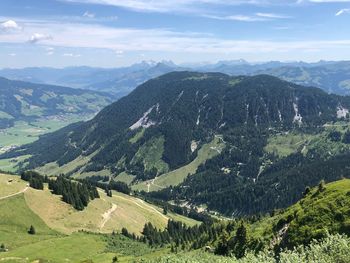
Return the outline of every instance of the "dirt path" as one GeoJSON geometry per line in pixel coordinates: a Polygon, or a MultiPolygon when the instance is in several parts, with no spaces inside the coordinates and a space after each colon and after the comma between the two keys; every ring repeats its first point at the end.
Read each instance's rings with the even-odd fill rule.
{"type": "Polygon", "coordinates": [[[112,207],[103,214],[102,215],[103,220],[102,221],[100,225],[100,230],[102,230],[102,229],[109,220],[110,220],[113,213],[117,208],[117,205],[113,203],[112,202],[112,207]]]}
{"type": "Polygon", "coordinates": [[[19,192],[9,195],[2,197],[0,197],[0,200],[2,200],[15,196],[23,193],[29,189],[29,186],[25,186],[27,187],[25,188],[19,192]]]}
{"type": "MultiPolygon", "coordinates": [[[[118,195],[115,195],[114,198],[119,198],[124,200],[128,202],[130,202],[136,205],[141,208],[150,212],[155,212],[165,219],[168,220],[169,220],[169,218],[159,211],[153,207],[145,203],[143,200],[135,198],[130,197],[130,199],[128,199],[118,195]]],[[[100,190],[98,190],[99,192],[104,193],[104,191],[100,190]]]]}

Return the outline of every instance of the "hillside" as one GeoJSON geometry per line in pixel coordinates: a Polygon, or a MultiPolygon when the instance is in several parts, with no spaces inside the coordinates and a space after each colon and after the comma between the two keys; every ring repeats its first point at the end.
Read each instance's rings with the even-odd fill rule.
{"type": "MultiPolygon", "coordinates": [[[[10,79],[0,78],[0,153],[27,143],[35,141],[40,135],[54,131],[67,125],[74,122],[83,121],[91,118],[102,108],[114,101],[114,97],[104,93],[75,89],[64,87],[9,80],[10,79]]],[[[0,169],[11,170],[11,164],[0,164],[0,169]]]]}
{"type": "MultiPolygon", "coordinates": [[[[46,190],[37,190],[30,188],[17,176],[0,174],[0,209],[2,216],[0,220],[0,244],[4,244],[7,252],[0,251],[0,261],[5,262],[20,262],[25,259],[31,262],[39,259],[57,262],[111,262],[116,255],[119,262],[175,262],[183,261],[198,262],[298,262],[290,260],[294,258],[306,262],[317,256],[319,262],[347,262],[349,243],[349,238],[338,234],[349,234],[350,179],[346,179],[327,184],[321,184],[317,187],[305,191],[304,197],[286,210],[276,211],[270,216],[214,221],[198,226],[195,221],[183,229],[171,229],[169,224],[165,229],[165,216],[172,219],[172,215],[159,213],[158,208],[129,196],[114,192],[112,197],[108,197],[101,192],[101,199],[92,201],[85,210],[79,212],[73,209],[46,190]],[[143,228],[144,219],[160,229],[153,233],[143,231],[146,241],[134,240],[119,233],[121,226],[136,230],[143,228]],[[109,211],[111,202],[117,206],[107,221],[105,211],[109,211]],[[35,227],[36,232],[33,236],[27,233],[30,224],[35,227]],[[231,256],[238,256],[242,247],[247,255],[239,259],[231,256]],[[238,237],[243,237],[244,243],[243,247],[237,243],[238,237]],[[242,225],[244,226],[245,234],[239,235],[242,225]],[[165,236],[169,235],[173,238],[169,242],[165,236]],[[152,236],[157,243],[150,243],[152,236]],[[291,248],[280,253],[278,251],[286,248],[291,248]],[[310,241],[314,238],[320,241],[310,241]],[[299,247],[293,250],[294,245],[299,247]],[[101,222],[106,224],[101,227],[101,222]]],[[[173,218],[177,220],[182,217],[177,216],[173,218]]],[[[186,223],[192,222],[185,218],[186,223]]]]}
{"type": "Polygon", "coordinates": [[[322,178],[331,181],[350,174],[345,164],[349,147],[347,126],[350,98],[327,94],[319,89],[300,86],[266,75],[250,77],[232,77],[218,73],[173,72],[151,80],[141,85],[129,95],[105,108],[93,119],[87,122],[70,126],[54,133],[43,136],[36,142],[3,154],[1,158],[11,160],[22,156],[24,161],[18,165],[19,169],[36,169],[47,174],[65,173],[79,178],[96,175],[112,177],[116,180],[123,180],[138,190],[161,190],[151,196],[164,200],[175,201],[184,200],[196,205],[205,205],[211,210],[215,210],[227,215],[263,212],[289,205],[299,199],[306,185],[315,186],[322,178]],[[292,147],[286,154],[281,154],[278,142],[284,135],[293,133],[297,136],[310,139],[301,140],[301,147],[292,147]],[[336,132],[338,125],[345,128],[336,132]],[[331,167],[331,174],[325,167],[331,167]]]}
{"type": "Polygon", "coordinates": [[[5,244],[9,252],[5,254],[0,250],[0,260],[6,262],[11,261],[15,257],[19,259],[28,257],[32,260],[40,258],[61,262],[67,258],[75,262],[79,262],[85,259],[93,258],[97,262],[110,262],[116,254],[127,262],[130,257],[146,256],[154,252],[154,249],[148,248],[145,244],[131,240],[119,234],[111,235],[113,231],[120,233],[122,228],[126,228],[132,233],[139,235],[146,223],[150,222],[161,229],[165,228],[169,219],[182,221],[189,225],[195,225],[200,222],[170,212],[164,215],[162,209],[134,197],[113,191],[113,196],[109,197],[100,189],[100,199],[93,200],[83,211],[78,211],[62,201],[60,197],[51,193],[47,189],[37,190],[27,186],[27,182],[21,180],[19,176],[0,174],[0,210],[2,215],[0,219],[0,244],[5,244]],[[36,231],[35,235],[27,234],[30,224],[34,226],[36,231]]]}
{"type": "Polygon", "coordinates": [[[0,105],[0,127],[5,128],[13,126],[16,121],[34,121],[40,118],[58,118],[63,115],[85,115],[97,113],[101,108],[112,102],[113,98],[104,93],[100,93],[69,88],[65,87],[36,84],[27,82],[15,81],[3,78],[0,78],[0,88],[1,92],[0,105]]]}

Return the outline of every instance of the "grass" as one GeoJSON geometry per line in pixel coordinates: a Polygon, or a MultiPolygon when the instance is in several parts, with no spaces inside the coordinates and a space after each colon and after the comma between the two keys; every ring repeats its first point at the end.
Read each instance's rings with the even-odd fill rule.
{"type": "Polygon", "coordinates": [[[31,156],[32,155],[24,155],[19,157],[7,159],[0,159],[0,170],[7,172],[16,172],[19,164],[21,163],[31,156]]]}
{"type": "Polygon", "coordinates": [[[153,183],[149,181],[140,183],[132,186],[133,190],[137,190],[142,191],[140,190],[148,191],[147,183],[151,184],[150,185],[150,191],[156,191],[169,186],[173,185],[177,185],[181,183],[185,180],[188,175],[195,173],[200,164],[204,163],[206,160],[210,159],[219,154],[219,152],[223,149],[224,145],[220,137],[215,137],[212,142],[204,145],[202,147],[198,152],[197,157],[190,163],[180,168],[165,174],[158,176],[153,182],[153,183]]]}
{"type": "Polygon", "coordinates": [[[18,247],[36,242],[53,238],[59,236],[57,232],[50,229],[39,216],[36,215],[27,205],[24,198],[23,194],[15,196],[6,199],[0,200],[0,242],[6,245],[9,249],[13,249],[18,247]],[[27,232],[31,225],[35,227],[36,231],[36,235],[29,235],[27,232]]]}
{"type": "Polygon", "coordinates": [[[3,197],[20,192],[22,190],[26,188],[27,183],[22,180],[21,180],[19,176],[15,176],[3,174],[0,173],[0,198],[3,197]]]}
{"type": "Polygon", "coordinates": [[[114,178],[115,181],[125,182],[124,183],[128,184],[128,185],[132,183],[132,182],[135,177],[135,176],[129,174],[125,172],[120,173],[117,177],[114,178]]]}
{"type": "Polygon", "coordinates": [[[174,221],[177,221],[182,222],[188,226],[192,226],[201,224],[201,222],[195,220],[188,217],[183,216],[175,213],[169,212],[168,211],[167,216],[174,221]]]}
{"type": "Polygon", "coordinates": [[[37,120],[32,122],[20,121],[16,121],[13,127],[5,129],[0,129],[0,153],[4,152],[8,146],[20,146],[26,144],[31,143],[37,140],[40,135],[47,133],[52,132],[66,126],[71,123],[79,121],[88,119],[92,117],[92,115],[82,115],[72,114],[70,115],[66,114],[66,115],[47,118],[43,117],[37,120]]]}
{"type": "Polygon", "coordinates": [[[129,139],[129,142],[134,144],[135,143],[140,139],[142,138],[146,129],[142,128],[141,127],[140,131],[137,132],[133,137],[129,139]]]}
{"type": "Polygon", "coordinates": [[[290,224],[288,228],[288,242],[292,245],[306,243],[315,238],[325,237],[327,232],[332,234],[342,232],[348,232],[350,228],[350,218],[349,214],[350,200],[350,179],[344,179],[327,184],[324,191],[318,191],[317,187],[311,190],[311,192],[304,198],[292,206],[286,209],[284,212],[278,213],[272,217],[266,217],[251,225],[250,231],[253,237],[258,238],[262,238],[266,240],[271,240],[274,232],[273,228],[279,221],[284,222],[280,227],[287,222],[289,217],[290,224]]]}
{"type": "Polygon", "coordinates": [[[157,168],[158,172],[162,174],[168,172],[169,168],[167,164],[162,160],[162,156],[164,151],[164,144],[165,140],[163,136],[158,138],[153,138],[145,143],[146,144],[142,145],[136,153],[131,163],[136,163],[143,162],[146,171],[148,171],[152,169],[153,168],[157,168]]]}
{"type": "Polygon", "coordinates": [[[324,131],[320,133],[316,134],[310,134],[294,132],[274,135],[269,138],[266,146],[265,147],[265,151],[269,153],[273,153],[277,155],[281,158],[285,157],[293,153],[300,152],[304,154],[311,150],[315,151],[323,157],[326,158],[333,156],[340,153],[345,152],[350,150],[350,145],[340,142],[331,141],[328,137],[329,131],[336,130],[344,134],[349,127],[348,123],[337,122],[333,124],[327,124],[324,131]]]}
{"type": "MultiPolygon", "coordinates": [[[[37,190],[30,188],[24,193],[26,205],[48,225],[51,229],[64,234],[70,234],[80,230],[84,230],[92,232],[108,233],[121,230],[124,226],[131,232],[139,235],[143,229],[143,227],[148,221],[157,227],[162,229],[166,226],[169,219],[179,220],[190,225],[194,225],[198,222],[179,215],[170,213],[167,216],[163,215],[163,210],[156,206],[147,203],[137,198],[117,192],[113,191],[113,197],[108,197],[101,189],[100,194],[101,198],[91,201],[88,206],[82,211],[78,211],[74,209],[69,205],[61,201],[61,196],[53,195],[45,186],[45,190],[37,190]],[[113,207],[113,203],[117,207],[111,214],[107,221],[102,225],[104,214],[113,207]]],[[[17,189],[24,189],[20,187],[11,186],[10,193],[17,192],[17,189]]],[[[15,176],[6,176],[2,188],[6,187],[5,183],[8,178],[19,178],[15,176]]],[[[25,185],[24,181],[21,185],[25,185]]]]}
{"type": "Polygon", "coordinates": [[[39,191],[30,188],[25,194],[25,199],[28,205],[36,214],[40,216],[49,227],[63,233],[69,234],[76,231],[81,230],[96,232],[110,233],[113,231],[118,231],[125,227],[132,233],[140,234],[145,223],[150,222],[160,228],[165,228],[168,218],[164,216],[159,208],[145,203],[138,199],[121,193],[113,192],[113,197],[107,197],[104,192],[100,192],[101,198],[91,201],[88,206],[82,211],[76,211],[69,205],[61,201],[59,196],[53,195],[47,190],[39,191]],[[114,203],[117,207],[103,227],[101,227],[103,219],[103,214],[111,208],[114,203]]]}
{"type": "Polygon", "coordinates": [[[291,132],[293,133],[287,133],[276,135],[273,136],[268,139],[268,142],[265,148],[265,151],[269,153],[273,153],[278,155],[280,158],[285,157],[291,154],[302,150],[304,146],[309,144],[311,140],[315,138],[317,136],[315,135],[305,134],[301,133],[297,133],[291,132]]]}
{"type": "MultiPolygon", "coordinates": [[[[110,234],[114,230],[119,231],[125,226],[129,231],[139,234],[146,222],[150,222],[158,228],[165,228],[168,219],[181,220],[191,225],[197,224],[197,221],[171,213],[166,216],[162,214],[163,210],[134,197],[115,192],[111,198],[100,192],[101,198],[93,200],[84,211],[76,211],[69,205],[61,201],[59,196],[53,195],[47,189],[39,190],[29,188],[26,192],[0,201],[0,244],[4,243],[9,250],[0,254],[0,262],[111,262],[114,256],[118,256],[118,262],[125,262],[149,260],[163,256],[169,252],[169,248],[154,249],[143,243],[134,241],[118,234],[114,235],[110,234]],[[111,215],[110,220],[101,229],[102,214],[111,208],[111,204],[116,204],[117,208],[111,215]],[[36,228],[36,235],[31,235],[27,232],[31,224],[36,228]],[[90,233],[90,231],[101,232],[109,234],[90,233]],[[77,230],[87,230],[82,232],[77,230]]],[[[17,176],[0,174],[0,189],[1,195],[15,193],[23,189],[27,184],[17,176]],[[13,180],[11,184],[7,184],[9,180],[13,180]]]]}
{"type": "Polygon", "coordinates": [[[6,261],[6,258],[17,258],[18,260],[11,262],[34,262],[38,260],[53,262],[81,262],[85,260],[92,260],[97,257],[101,258],[102,254],[104,259],[98,262],[111,262],[113,256],[109,254],[104,254],[106,245],[101,236],[92,234],[82,233],[76,233],[69,236],[58,237],[47,240],[38,241],[9,251],[9,252],[0,254],[1,261],[8,262],[12,261],[6,261]]]}

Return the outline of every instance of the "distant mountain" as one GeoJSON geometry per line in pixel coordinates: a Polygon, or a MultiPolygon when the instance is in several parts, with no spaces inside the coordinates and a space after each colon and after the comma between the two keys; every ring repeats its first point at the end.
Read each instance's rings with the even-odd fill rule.
{"type": "Polygon", "coordinates": [[[273,61],[258,63],[250,63],[242,59],[234,60],[220,61],[214,64],[207,63],[197,64],[185,64],[182,66],[177,65],[171,61],[163,61],[159,62],[151,61],[144,61],[132,65],[128,67],[115,68],[69,67],[61,69],[49,68],[40,68],[6,69],[0,70],[0,76],[11,79],[41,83],[67,86],[75,88],[81,88],[107,92],[115,95],[121,97],[130,93],[134,88],[148,80],[173,71],[195,70],[201,72],[218,72],[234,76],[245,75],[250,75],[269,74],[301,85],[318,87],[329,93],[334,93],[340,95],[345,95],[350,94],[349,90],[350,85],[349,68],[350,62],[342,61],[338,62],[326,61],[320,61],[315,63],[297,62],[287,62],[273,61]]]}
{"type": "Polygon", "coordinates": [[[138,190],[157,187],[159,191],[151,196],[167,200],[186,200],[196,205],[205,204],[211,209],[227,214],[248,214],[268,211],[291,204],[299,198],[306,185],[316,185],[321,179],[334,180],[350,175],[346,161],[348,157],[340,155],[350,152],[346,130],[336,132],[333,122],[345,121],[345,129],[349,119],[350,98],[328,94],[318,88],[307,88],[266,75],[247,77],[233,77],[219,73],[173,72],[143,83],[127,96],[103,109],[95,118],[87,122],[72,125],[51,134],[44,135],[37,141],[4,154],[0,158],[12,158],[23,155],[31,156],[21,168],[39,168],[43,171],[59,173],[63,172],[74,176],[109,175],[117,179],[121,177],[138,190]]]}
{"type": "Polygon", "coordinates": [[[100,82],[96,82],[92,84],[85,87],[87,89],[103,91],[112,93],[116,93],[119,97],[129,94],[134,88],[148,80],[162,75],[174,71],[180,71],[186,69],[181,67],[180,67],[171,62],[164,61],[164,62],[155,63],[149,64],[144,62],[138,67],[136,63],[130,70],[116,74],[111,78],[105,81],[100,82]]]}
{"type": "Polygon", "coordinates": [[[185,68],[182,68],[169,61],[156,62],[152,61],[142,61],[142,62],[134,64],[128,67],[114,68],[109,69],[103,68],[83,67],[51,68],[44,67],[16,69],[4,69],[0,70],[0,76],[14,80],[27,81],[45,84],[65,86],[76,88],[89,89],[99,91],[107,92],[119,97],[123,96],[129,93],[138,85],[150,79],[172,71],[177,71],[185,68]]]}
{"type": "Polygon", "coordinates": [[[342,95],[350,95],[350,62],[339,62],[335,63],[326,63],[322,65],[310,66],[286,66],[275,68],[266,69],[256,72],[256,73],[273,75],[298,84],[309,86],[313,86],[321,88],[327,92],[342,95]]]}
{"type": "Polygon", "coordinates": [[[73,115],[88,115],[94,114],[114,100],[109,94],[91,91],[41,84],[36,84],[28,82],[16,81],[0,78],[0,128],[11,127],[15,121],[30,121],[45,117],[48,118],[56,116],[57,117],[68,114],[73,115]]]}
{"type": "Polygon", "coordinates": [[[219,72],[231,75],[253,75],[266,74],[275,76],[294,83],[306,86],[312,86],[320,88],[326,91],[326,92],[341,95],[350,95],[350,62],[346,61],[335,62],[329,61],[320,61],[315,63],[297,62],[285,62],[273,61],[262,63],[254,63],[256,64],[249,63],[243,60],[239,60],[237,61],[221,61],[215,64],[197,67],[196,69],[203,72],[219,72]]]}

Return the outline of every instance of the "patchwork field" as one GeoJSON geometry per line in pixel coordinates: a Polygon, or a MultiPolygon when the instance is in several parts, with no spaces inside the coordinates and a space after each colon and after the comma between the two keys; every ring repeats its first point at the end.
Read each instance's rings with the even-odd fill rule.
{"type": "MultiPolygon", "coordinates": [[[[43,118],[33,122],[17,121],[13,127],[5,129],[0,129],[0,155],[8,150],[15,148],[19,146],[33,142],[39,138],[39,136],[57,130],[77,121],[86,120],[92,117],[92,115],[73,115],[58,116],[55,118],[51,118],[49,119],[43,118]]],[[[0,160],[0,170],[11,172],[15,171],[17,164],[30,156],[22,156],[18,158],[0,160]]]]}

